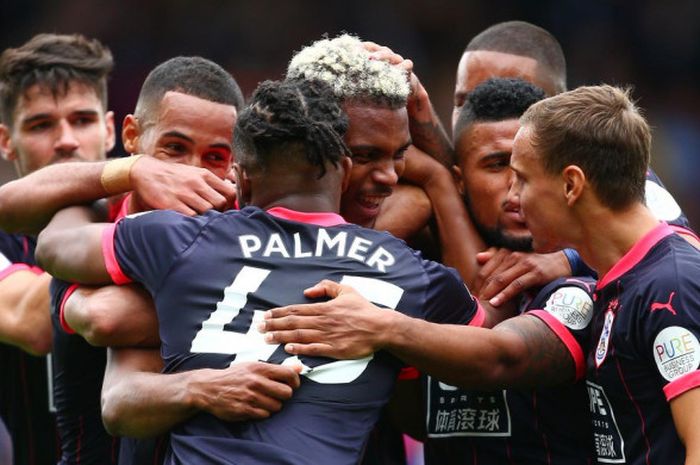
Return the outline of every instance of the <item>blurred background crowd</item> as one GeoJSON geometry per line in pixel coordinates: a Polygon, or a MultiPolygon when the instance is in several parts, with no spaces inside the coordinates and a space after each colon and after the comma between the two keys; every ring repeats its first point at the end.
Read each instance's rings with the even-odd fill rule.
{"type": "MultiPolygon", "coordinates": [[[[343,30],[387,46],[415,62],[415,71],[430,94],[444,125],[449,126],[455,70],[464,47],[475,34],[494,23],[514,19],[525,20],[546,28],[560,41],[567,59],[569,89],[584,84],[608,83],[633,86],[633,94],[654,128],[653,166],[682,207],[696,230],[700,224],[700,182],[695,180],[700,171],[700,49],[700,2],[689,0],[617,0],[595,1],[565,0],[411,0],[358,0],[352,1],[290,0],[227,1],[223,0],[124,0],[111,2],[99,0],[0,0],[0,47],[18,46],[39,32],[80,33],[97,38],[112,49],[116,65],[109,84],[110,106],[118,123],[133,106],[147,72],[160,62],[176,55],[200,55],[215,61],[232,73],[248,96],[260,80],[280,78],[293,52],[325,34],[334,36],[343,30]]],[[[0,184],[14,177],[12,164],[0,161],[0,184]]],[[[123,147],[117,146],[111,156],[123,155],[123,147]]]]}

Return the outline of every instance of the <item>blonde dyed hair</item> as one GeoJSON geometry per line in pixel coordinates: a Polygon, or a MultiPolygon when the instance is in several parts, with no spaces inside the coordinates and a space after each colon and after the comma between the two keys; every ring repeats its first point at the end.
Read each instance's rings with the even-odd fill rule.
{"type": "Polygon", "coordinates": [[[360,38],[348,34],[344,34],[335,38],[319,40],[301,50],[292,58],[287,71],[287,79],[298,79],[322,81],[329,85],[336,97],[344,101],[350,100],[366,102],[392,108],[400,108],[406,105],[410,90],[407,74],[402,70],[381,60],[369,60],[370,53],[363,47],[360,38]]]}

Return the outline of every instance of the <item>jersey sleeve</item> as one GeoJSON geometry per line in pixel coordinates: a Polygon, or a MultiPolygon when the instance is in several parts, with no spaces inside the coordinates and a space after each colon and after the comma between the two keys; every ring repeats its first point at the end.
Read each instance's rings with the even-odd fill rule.
{"type": "Polygon", "coordinates": [[[102,248],[106,266],[113,281],[117,284],[123,284],[134,281],[141,282],[152,294],[158,288],[174,263],[191,245],[207,222],[207,217],[189,217],[170,211],[154,211],[143,214],[129,216],[108,227],[103,233],[102,248]]]}
{"type": "Polygon", "coordinates": [[[444,266],[438,263],[425,260],[423,265],[428,281],[425,293],[425,303],[421,317],[426,320],[437,323],[468,324],[480,326],[484,319],[484,311],[479,302],[469,291],[456,270],[444,266]]]}
{"type": "Polygon", "coordinates": [[[32,272],[40,275],[43,271],[39,268],[35,266],[33,257],[34,243],[25,236],[12,235],[4,233],[0,231],[0,281],[13,273],[23,270],[32,272]]]}
{"type": "Polygon", "coordinates": [[[60,324],[61,329],[68,334],[73,334],[76,332],[66,323],[64,315],[64,308],[67,300],[79,286],[78,284],[68,282],[54,278],[51,281],[49,290],[50,294],[50,298],[51,312],[57,319],[60,324]]]}
{"type": "Polygon", "coordinates": [[[640,344],[643,356],[656,369],[666,397],[669,401],[674,398],[693,388],[700,386],[700,325],[700,286],[695,279],[683,279],[678,286],[664,286],[653,290],[651,299],[645,302],[644,308],[640,308],[641,318],[640,344]]]}
{"type": "Polygon", "coordinates": [[[561,278],[556,280],[543,288],[532,301],[529,305],[527,313],[536,317],[543,321],[565,345],[574,362],[577,381],[585,376],[586,368],[586,361],[585,354],[590,342],[591,334],[591,322],[593,314],[593,304],[592,293],[595,282],[591,278],[582,277],[580,278],[561,278]]]}
{"type": "Polygon", "coordinates": [[[683,211],[674,198],[668,191],[657,174],[650,169],[647,172],[645,190],[645,199],[648,209],[660,220],[665,221],[671,226],[692,232],[687,218],[683,211]]]}

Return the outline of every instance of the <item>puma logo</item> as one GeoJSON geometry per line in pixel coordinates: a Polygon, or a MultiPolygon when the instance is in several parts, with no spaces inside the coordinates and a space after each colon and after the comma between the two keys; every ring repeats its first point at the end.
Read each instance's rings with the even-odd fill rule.
{"type": "Polygon", "coordinates": [[[671,303],[672,300],[674,295],[675,295],[675,291],[674,291],[670,293],[669,299],[667,303],[657,303],[659,302],[652,303],[651,307],[651,311],[660,310],[664,309],[669,311],[674,315],[678,314],[677,313],[673,307],[671,303]]]}

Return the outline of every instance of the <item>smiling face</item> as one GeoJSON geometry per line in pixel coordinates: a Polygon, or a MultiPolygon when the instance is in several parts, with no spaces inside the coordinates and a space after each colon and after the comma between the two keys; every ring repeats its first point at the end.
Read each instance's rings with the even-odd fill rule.
{"type": "Polygon", "coordinates": [[[165,161],[185,164],[208,169],[222,179],[230,172],[234,157],[232,146],[232,136],[237,114],[234,106],[214,102],[178,92],[169,91],[165,94],[152,118],[144,122],[138,121],[131,115],[125,119],[123,136],[125,149],[133,153],[144,153],[165,161]]]}
{"type": "Polygon", "coordinates": [[[373,227],[384,199],[391,194],[405,166],[404,154],[411,142],[406,108],[393,109],[357,103],[346,103],[343,107],[349,117],[349,127],[344,139],[351,152],[353,164],[348,187],[341,199],[341,214],[349,222],[366,227],[373,227]]]}
{"type": "Polygon", "coordinates": [[[571,245],[566,241],[565,234],[566,230],[563,226],[572,223],[565,196],[566,185],[562,177],[550,173],[545,170],[540,156],[531,142],[531,128],[526,126],[518,130],[513,145],[513,149],[510,163],[515,176],[509,195],[509,202],[519,203],[526,225],[532,235],[534,252],[543,253],[556,251],[571,245]]]}
{"type": "Polygon", "coordinates": [[[509,201],[508,192],[513,179],[513,174],[509,166],[514,138],[519,126],[518,119],[509,119],[503,121],[474,123],[463,130],[456,143],[458,162],[455,171],[460,191],[463,195],[470,214],[483,239],[491,246],[500,246],[515,250],[529,250],[531,237],[521,216],[518,203],[509,201]]]}
{"type": "Polygon", "coordinates": [[[0,132],[0,142],[2,151],[7,159],[14,162],[19,175],[23,176],[52,163],[68,161],[94,161],[104,159],[107,152],[114,146],[114,129],[112,113],[104,111],[101,101],[92,87],[78,82],[71,82],[64,93],[60,92],[54,95],[48,87],[37,84],[28,88],[18,101],[13,117],[12,127],[3,126],[0,132]]]}

